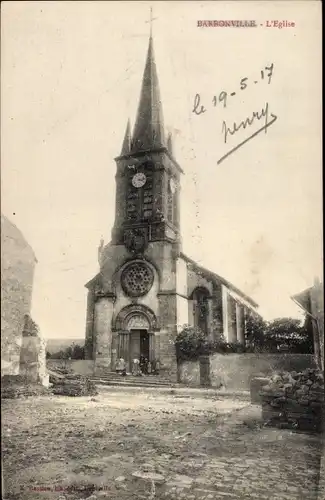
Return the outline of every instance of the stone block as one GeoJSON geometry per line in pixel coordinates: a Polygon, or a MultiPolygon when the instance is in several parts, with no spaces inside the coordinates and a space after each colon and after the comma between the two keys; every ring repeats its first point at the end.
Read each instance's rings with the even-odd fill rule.
{"type": "Polygon", "coordinates": [[[262,399],[263,399],[261,392],[265,390],[265,387],[267,387],[269,382],[269,379],[264,377],[257,377],[252,379],[250,385],[250,389],[251,403],[262,403],[262,399]]]}
{"type": "Polygon", "coordinates": [[[165,482],[165,478],[162,474],[158,474],[153,472],[149,472],[137,471],[132,473],[132,475],[134,478],[146,481],[153,482],[158,484],[162,484],[165,482]]]}
{"type": "Polygon", "coordinates": [[[184,475],[176,475],[175,477],[168,481],[167,485],[168,487],[185,488],[189,488],[193,485],[194,479],[188,476],[184,475]]]}

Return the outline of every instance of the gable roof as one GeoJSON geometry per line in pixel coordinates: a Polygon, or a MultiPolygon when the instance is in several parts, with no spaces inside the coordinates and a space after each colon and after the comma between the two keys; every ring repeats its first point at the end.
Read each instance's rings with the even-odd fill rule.
{"type": "Polygon", "coordinates": [[[92,289],[97,285],[101,286],[102,284],[102,274],[100,273],[98,273],[89,281],[84,285],[87,289],[92,289]]]}
{"type": "Polygon", "coordinates": [[[208,278],[213,281],[217,281],[221,283],[244,299],[252,306],[257,309],[258,304],[251,298],[247,295],[241,291],[230,282],[224,278],[217,274],[207,269],[200,265],[192,259],[190,258],[182,252],[181,252],[180,256],[188,263],[193,267],[193,269],[201,273],[208,278]]]}
{"type": "MultiPolygon", "coordinates": [[[[187,256],[181,251],[180,257],[193,267],[193,269],[201,273],[209,279],[213,281],[217,281],[223,284],[229,289],[248,302],[252,307],[257,308],[258,304],[251,298],[247,295],[241,291],[230,282],[224,278],[217,274],[209,270],[198,264],[192,259],[187,256]]],[[[88,282],[84,285],[87,289],[91,289],[98,285],[102,285],[102,274],[98,273],[88,282]]]]}

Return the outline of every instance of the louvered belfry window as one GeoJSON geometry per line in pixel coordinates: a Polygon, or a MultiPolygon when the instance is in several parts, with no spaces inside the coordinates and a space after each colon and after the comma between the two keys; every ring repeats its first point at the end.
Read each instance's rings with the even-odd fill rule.
{"type": "Polygon", "coordinates": [[[174,222],[174,197],[169,184],[168,183],[167,202],[167,220],[173,224],[174,222]]]}

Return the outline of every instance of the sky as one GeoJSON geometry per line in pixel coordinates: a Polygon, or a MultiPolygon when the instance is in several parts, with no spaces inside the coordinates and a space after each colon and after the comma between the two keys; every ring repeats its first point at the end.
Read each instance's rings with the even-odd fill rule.
{"type": "MultiPolygon", "coordinates": [[[[301,317],[300,311],[289,297],[312,285],[315,276],[322,276],[321,70],[321,11],[319,2],[185,2],[153,2],[153,37],[166,129],[173,134],[175,155],[185,174],[182,179],[181,216],[184,253],[230,281],[260,304],[260,311],[267,320],[282,316],[301,317]],[[225,138],[223,130],[268,108],[269,122],[275,114],[276,121],[218,164],[218,159],[266,123],[263,118],[225,138]],[[257,28],[198,28],[197,20],[238,20],[257,20],[257,28]],[[296,23],[294,28],[266,28],[266,20],[285,20],[296,23]],[[199,115],[193,112],[196,93],[207,111],[199,115]],[[221,92],[227,92],[226,106],[219,98],[221,92]],[[270,84],[267,68],[274,64],[270,84]],[[240,82],[244,77],[247,87],[241,91],[240,82]]],[[[2,99],[1,114],[2,212],[17,225],[33,248],[38,260],[35,274],[32,314],[46,338],[84,338],[86,303],[85,284],[98,272],[97,249],[101,238],[109,243],[115,208],[115,157],[119,154],[128,117],[134,123],[148,43],[150,8],[149,2],[27,2],[2,3],[2,99]]]]}

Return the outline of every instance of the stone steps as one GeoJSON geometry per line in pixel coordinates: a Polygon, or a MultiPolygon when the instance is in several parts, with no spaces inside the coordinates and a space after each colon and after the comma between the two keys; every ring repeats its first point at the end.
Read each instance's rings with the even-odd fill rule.
{"type": "Polygon", "coordinates": [[[139,377],[128,375],[124,377],[113,373],[107,373],[107,374],[92,376],[91,379],[95,383],[103,385],[120,386],[148,387],[171,387],[177,385],[172,383],[171,381],[164,377],[158,376],[145,376],[139,377]]]}
{"type": "Polygon", "coordinates": [[[153,385],[170,385],[171,383],[170,381],[166,380],[145,380],[141,378],[135,379],[128,377],[111,378],[107,377],[95,376],[97,377],[91,377],[92,380],[98,381],[99,380],[104,381],[108,383],[112,382],[123,383],[128,383],[144,385],[148,384],[153,385]]]}

